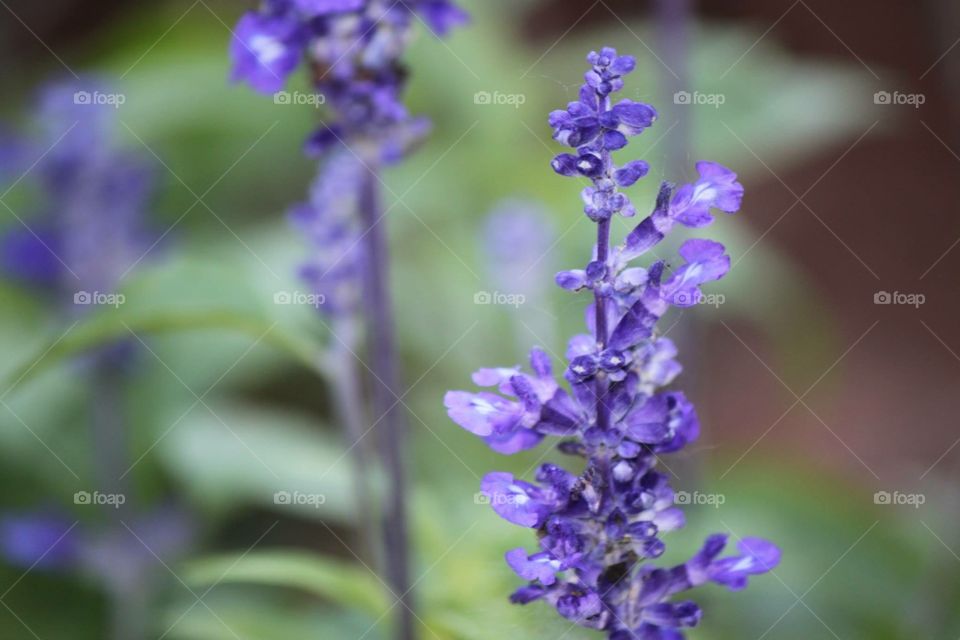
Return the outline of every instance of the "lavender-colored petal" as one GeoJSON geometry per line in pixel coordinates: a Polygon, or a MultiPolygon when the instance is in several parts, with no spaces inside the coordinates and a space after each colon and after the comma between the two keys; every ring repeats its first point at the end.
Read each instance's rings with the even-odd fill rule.
{"type": "Polygon", "coordinates": [[[298,65],[302,54],[302,36],[299,24],[287,16],[266,16],[250,11],[242,17],[236,26],[230,48],[230,53],[233,64],[231,80],[246,82],[254,89],[262,93],[275,93],[283,88],[287,78],[298,65]]]}
{"type": "Polygon", "coordinates": [[[556,573],[559,569],[559,562],[552,559],[548,553],[537,553],[529,556],[523,548],[518,548],[507,552],[505,556],[507,563],[519,577],[529,581],[537,581],[546,586],[553,585],[556,581],[556,573]]]}
{"type": "Polygon", "coordinates": [[[642,300],[634,304],[623,317],[617,325],[609,339],[608,345],[611,349],[624,350],[635,346],[652,335],[653,328],[659,318],[649,311],[642,300]]]}
{"type": "Polygon", "coordinates": [[[556,283],[562,288],[573,291],[579,290],[586,286],[587,282],[586,272],[582,270],[570,270],[560,272],[556,274],[555,279],[556,283]]]}
{"type": "Polygon", "coordinates": [[[615,171],[614,177],[618,185],[622,187],[628,187],[633,185],[642,177],[646,176],[650,168],[647,162],[640,160],[635,160],[628,163],[615,171]]]}
{"type": "Polygon", "coordinates": [[[611,112],[617,123],[617,130],[627,136],[634,136],[639,134],[645,129],[651,126],[658,116],[655,109],[649,105],[628,100],[624,100],[613,107],[611,112]]]}
{"type": "Polygon", "coordinates": [[[485,443],[494,451],[503,455],[513,455],[522,451],[534,448],[541,442],[544,437],[542,433],[523,427],[516,427],[511,430],[503,433],[497,433],[483,438],[485,443]]]}
{"type": "Polygon", "coordinates": [[[458,391],[449,391],[445,396],[444,401],[448,414],[452,420],[465,429],[478,436],[490,436],[496,434],[511,433],[522,417],[522,407],[517,403],[508,401],[497,395],[485,392],[473,393],[458,391]]]}
{"type": "Polygon", "coordinates": [[[550,506],[539,499],[539,490],[531,484],[515,479],[513,475],[505,472],[492,472],[484,476],[481,485],[481,492],[486,496],[495,512],[507,521],[520,526],[536,528],[540,526],[550,512],[550,506]]]}
{"type": "Polygon", "coordinates": [[[746,588],[749,576],[761,574],[770,571],[778,565],[781,557],[781,551],[777,546],[764,539],[752,537],[748,537],[739,541],[737,546],[741,554],[712,562],[707,569],[709,580],[726,586],[732,590],[738,590],[746,588]]]}

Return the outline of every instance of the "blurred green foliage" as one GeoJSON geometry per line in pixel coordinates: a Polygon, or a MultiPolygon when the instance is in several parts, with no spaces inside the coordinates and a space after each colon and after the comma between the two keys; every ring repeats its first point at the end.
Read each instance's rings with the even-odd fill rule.
{"type": "MultiPolygon", "coordinates": [[[[293,268],[306,249],[283,221],[283,209],[303,196],[313,168],[296,150],[317,116],[310,107],[288,107],[226,83],[228,28],[210,11],[197,5],[181,22],[182,5],[150,2],[107,31],[88,53],[90,69],[117,74],[128,101],[120,113],[126,143],[156,157],[158,176],[168,184],[157,197],[155,224],[173,232],[124,285],[127,304],[90,317],[68,330],[47,304],[12,284],[0,284],[0,327],[10,412],[0,412],[0,471],[8,510],[51,501],[66,505],[92,474],[82,392],[72,360],[89,347],[133,334],[144,341],[138,371],[130,374],[126,416],[133,434],[137,489],[147,501],[175,490],[202,519],[206,550],[171,568],[158,605],[156,632],[180,640],[386,637],[393,601],[367,566],[352,555],[356,517],[350,489],[350,464],[336,427],[316,419],[325,406],[324,329],[309,308],[272,304],[274,291],[297,289],[293,268]],[[329,495],[325,504],[297,512],[315,537],[305,545],[254,544],[260,533],[249,527],[230,545],[219,544],[242,514],[254,512],[262,524],[290,516],[271,512],[277,487],[329,495]],[[38,441],[51,444],[63,464],[38,441]]],[[[544,114],[574,97],[584,51],[605,43],[639,55],[638,96],[662,106],[661,126],[630,151],[658,165],[671,138],[656,138],[680,118],[691,118],[692,154],[744,168],[744,183],[767,176],[759,159],[794,164],[855,128],[859,107],[847,98],[859,75],[840,65],[824,66],[792,58],[768,39],[732,69],[721,86],[717,79],[758,36],[750,29],[700,27],[692,54],[693,86],[727,94],[722,110],[680,110],[657,90],[662,71],[644,47],[657,36],[649,24],[610,22],[603,32],[578,29],[552,46],[520,35],[512,3],[467,1],[475,23],[443,44],[423,33],[410,53],[412,110],[432,117],[436,132],[423,150],[387,175],[392,239],[394,282],[415,444],[410,465],[414,474],[419,615],[425,638],[479,640],[495,637],[589,638],[541,606],[513,607],[505,599],[517,582],[501,560],[504,550],[533,541],[474,501],[479,476],[492,468],[524,473],[538,461],[539,451],[504,460],[447,421],[440,401],[445,388],[469,385],[467,374],[478,366],[522,361],[513,344],[538,342],[506,309],[472,305],[474,291],[488,289],[478,233],[485,212],[501,197],[520,195],[546,203],[561,233],[551,263],[582,264],[589,249],[575,185],[556,179],[546,164],[554,151],[544,114]],[[477,90],[525,94],[520,108],[473,104],[477,90]]],[[[736,475],[709,487],[695,478],[714,478],[730,461],[702,452],[677,463],[680,487],[724,493],[729,499],[722,509],[692,508],[689,528],[671,537],[668,561],[684,558],[711,531],[764,535],[782,544],[785,559],[775,575],[759,578],[745,595],[704,590],[705,624],[691,638],[910,638],[958,629],[955,573],[944,572],[937,588],[923,586],[947,553],[908,513],[875,510],[862,490],[809,464],[747,458],[736,475]]],[[[730,302],[704,321],[733,315],[780,328],[775,338],[795,366],[815,366],[834,339],[828,316],[816,324],[795,321],[797,307],[817,304],[816,293],[794,265],[762,244],[755,247],[741,220],[732,217],[716,227],[734,254],[752,253],[720,288],[730,302]]],[[[0,585],[15,585],[2,600],[42,638],[99,638],[104,602],[93,584],[37,571],[27,574],[0,567],[0,585]]],[[[549,293],[559,336],[579,329],[581,301],[549,293]]],[[[0,613],[0,637],[31,638],[16,618],[0,613]]],[[[650,179],[635,200],[652,199],[655,180],[650,179]]],[[[956,523],[928,523],[946,536],[956,523]]],[[[559,354],[563,343],[542,345],[559,354]]]]}

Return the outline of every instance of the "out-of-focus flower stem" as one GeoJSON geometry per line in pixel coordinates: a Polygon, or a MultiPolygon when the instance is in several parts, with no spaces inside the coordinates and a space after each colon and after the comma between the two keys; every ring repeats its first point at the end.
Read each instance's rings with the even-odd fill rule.
{"type": "Polygon", "coordinates": [[[365,562],[369,562],[378,567],[383,563],[378,550],[377,537],[378,525],[374,516],[375,508],[369,484],[371,465],[368,443],[364,440],[367,433],[360,381],[362,377],[356,362],[355,345],[343,344],[337,339],[332,345],[329,355],[336,374],[327,376],[328,383],[332,384],[336,413],[346,436],[348,449],[353,459],[353,470],[352,485],[358,518],[357,523],[362,547],[359,551],[365,562]]]}
{"type": "MultiPolygon", "coordinates": [[[[125,496],[124,507],[105,506],[102,510],[108,529],[121,532],[130,497],[130,483],[127,479],[129,459],[129,437],[123,418],[123,374],[116,363],[111,362],[109,355],[97,354],[92,365],[90,389],[93,457],[98,488],[101,493],[125,496]]],[[[142,640],[147,637],[145,623],[148,618],[148,586],[142,578],[134,584],[128,584],[123,588],[116,588],[108,582],[107,586],[110,598],[110,626],[109,637],[115,640],[142,640]]]]}
{"type": "Polygon", "coordinates": [[[409,544],[406,506],[407,486],[405,463],[406,426],[398,386],[398,365],[388,278],[389,263],[386,230],[381,217],[378,177],[372,169],[363,181],[359,205],[367,246],[366,296],[368,343],[375,415],[382,423],[378,439],[381,460],[385,470],[387,483],[383,504],[384,565],[390,587],[400,604],[396,636],[400,640],[412,640],[414,618],[409,573],[409,544]]]}

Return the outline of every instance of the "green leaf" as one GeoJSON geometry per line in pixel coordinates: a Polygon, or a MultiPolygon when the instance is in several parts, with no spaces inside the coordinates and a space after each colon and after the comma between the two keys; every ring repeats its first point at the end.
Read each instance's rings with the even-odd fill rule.
{"type": "Polygon", "coordinates": [[[160,440],[157,451],[164,464],[195,499],[213,507],[226,508],[242,503],[260,504],[290,515],[314,519],[331,518],[341,522],[353,522],[357,511],[352,480],[353,459],[339,435],[331,433],[309,417],[288,412],[236,404],[207,403],[195,407],[160,440]],[[292,496],[290,503],[277,503],[277,492],[286,492],[292,496]]]}
{"type": "Polygon", "coordinates": [[[361,566],[312,553],[296,551],[261,551],[239,556],[235,555],[214,556],[190,562],[182,575],[185,581],[193,587],[203,588],[219,584],[248,584],[291,588],[302,590],[347,608],[357,609],[377,618],[389,610],[391,604],[380,581],[368,570],[361,566]]]}

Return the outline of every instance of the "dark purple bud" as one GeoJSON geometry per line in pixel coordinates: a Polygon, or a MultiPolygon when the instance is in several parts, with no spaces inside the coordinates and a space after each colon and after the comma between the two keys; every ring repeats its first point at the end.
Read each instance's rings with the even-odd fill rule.
{"type": "Polygon", "coordinates": [[[654,108],[649,105],[628,100],[624,100],[612,108],[611,112],[618,123],[618,130],[622,133],[628,136],[632,136],[637,135],[650,126],[657,117],[657,113],[654,108]]]}
{"type": "Polygon", "coordinates": [[[636,68],[636,60],[631,56],[619,56],[614,61],[610,67],[610,71],[621,76],[631,73],[636,68]]]}
{"type": "Polygon", "coordinates": [[[615,540],[621,538],[626,531],[627,525],[627,520],[625,514],[618,509],[615,509],[608,518],[605,527],[605,532],[608,538],[615,540]]]}
{"type": "Polygon", "coordinates": [[[553,110],[548,117],[548,122],[551,128],[557,128],[569,126],[572,122],[572,115],[566,110],[553,110]]]}
{"type": "Polygon", "coordinates": [[[607,349],[600,355],[599,366],[601,369],[607,372],[617,371],[629,364],[629,360],[624,352],[613,349],[607,349]]]}
{"type": "Polygon", "coordinates": [[[641,452],[642,448],[639,444],[625,439],[618,447],[617,452],[620,457],[629,459],[634,458],[641,452]]]}
{"type": "Polygon", "coordinates": [[[627,529],[627,533],[632,536],[639,539],[647,539],[652,538],[657,534],[658,530],[657,526],[653,522],[645,521],[639,521],[629,525],[627,529]]]}
{"type": "Polygon", "coordinates": [[[595,177],[601,174],[604,168],[604,164],[601,158],[594,154],[582,154],[576,161],[576,169],[583,175],[589,177],[595,177]]]}
{"type": "Polygon", "coordinates": [[[579,380],[583,380],[592,377],[597,371],[598,367],[596,357],[592,355],[582,355],[572,360],[569,366],[569,370],[574,377],[579,380]]]}
{"type": "Polygon", "coordinates": [[[587,279],[591,282],[597,281],[603,278],[607,272],[607,267],[605,263],[600,261],[591,261],[587,266],[585,271],[587,279]]]}
{"type": "Polygon", "coordinates": [[[619,131],[613,130],[609,130],[604,133],[603,140],[603,144],[606,149],[612,151],[618,150],[624,148],[628,143],[626,136],[619,131]]]}
{"type": "Polygon", "coordinates": [[[633,160],[614,172],[614,178],[619,186],[624,187],[628,187],[633,185],[641,178],[647,175],[649,171],[649,164],[641,160],[633,160]]]}
{"type": "Polygon", "coordinates": [[[654,538],[647,541],[643,546],[643,555],[647,558],[658,558],[665,552],[665,543],[658,539],[654,538]]]}
{"type": "Polygon", "coordinates": [[[577,175],[577,158],[571,154],[562,153],[556,156],[551,162],[551,166],[555,172],[560,175],[569,177],[577,175]]]}
{"type": "Polygon", "coordinates": [[[575,291],[581,289],[587,285],[587,276],[583,270],[572,270],[570,271],[563,271],[556,274],[555,281],[560,287],[571,291],[575,291]]]}

